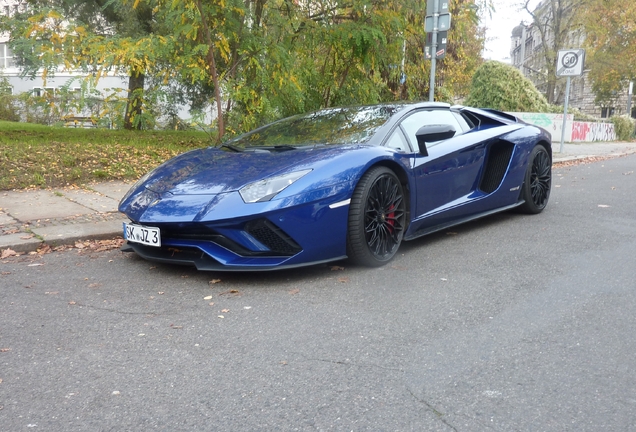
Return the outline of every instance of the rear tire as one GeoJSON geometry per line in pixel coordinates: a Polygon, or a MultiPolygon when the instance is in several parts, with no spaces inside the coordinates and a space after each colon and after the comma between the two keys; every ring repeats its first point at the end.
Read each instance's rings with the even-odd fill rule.
{"type": "Polygon", "coordinates": [[[394,172],[385,167],[375,167],[364,174],[355,189],[351,199],[348,223],[347,248],[347,255],[352,262],[369,267],[376,267],[384,265],[394,257],[401,243],[404,234],[406,214],[406,206],[402,185],[394,172]]]}
{"type": "Polygon", "coordinates": [[[521,197],[525,202],[519,208],[520,212],[528,214],[538,214],[546,207],[549,199],[551,187],[551,174],[552,160],[547,150],[541,145],[536,145],[529,156],[529,160],[522,189],[521,197]]]}

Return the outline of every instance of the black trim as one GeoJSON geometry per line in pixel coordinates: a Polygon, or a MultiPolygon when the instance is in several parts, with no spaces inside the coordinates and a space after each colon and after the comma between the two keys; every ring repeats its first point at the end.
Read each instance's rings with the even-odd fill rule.
{"type": "Polygon", "coordinates": [[[494,214],[512,209],[519,206],[525,202],[522,199],[514,204],[480,213],[472,216],[467,217],[457,220],[441,224],[431,227],[422,228],[409,236],[404,238],[407,241],[415,239],[447,228],[465,223],[474,220],[494,214]]]}
{"type": "Polygon", "coordinates": [[[514,148],[514,144],[503,141],[499,141],[494,143],[490,146],[486,157],[484,173],[480,182],[479,189],[489,194],[497,190],[503,180],[504,177],[510,163],[514,148]]]}

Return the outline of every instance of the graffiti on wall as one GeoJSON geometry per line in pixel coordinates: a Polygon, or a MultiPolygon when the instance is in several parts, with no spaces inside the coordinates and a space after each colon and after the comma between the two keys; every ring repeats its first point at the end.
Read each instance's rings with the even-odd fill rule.
{"type": "MultiPolygon", "coordinates": [[[[563,127],[563,114],[549,113],[529,113],[516,112],[511,113],[527,123],[542,127],[548,131],[552,136],[553,141],[557,141],[561,139],[563,127]]],[[[564,140],[570,142],[571,138],[570,134],[571,130],[570,126],[573,121],[573,114],[567,114],[567,123],[564,140]]]]}
{"type": "Polygon", "coordinates": [[[616,141],[616,136],[613,124],[609,123],[582,122],[576,121],[572,123],[572,142],[581,142],[604,141],[616,141]]]}
{"type": "MultiPolygon", "coordinates": [[[[567,114],[566,129],[564,135],[564,141],[569,142],[614,141],[617,139],[614,129],[614,125],[610,123],[601,123],[573,121],[573,114],[567,114]]],[[[526,122],[543,128],[551,133],[553,141],[559,141],[561,138],[563,122],[563,114],[541,113],[522,113],[515,112],[509,113],[516,116],[526,122]]]]}

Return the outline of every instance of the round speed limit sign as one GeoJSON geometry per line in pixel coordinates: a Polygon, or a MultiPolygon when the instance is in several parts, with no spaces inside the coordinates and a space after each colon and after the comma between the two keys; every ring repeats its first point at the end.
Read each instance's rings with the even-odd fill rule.
{"type": "Polygon", "coordinates": [[[584,56],[585,52],[582,48],[575,50],[562,50],[558,52],[558,57],[556,75],[559,76],[580,76],[583,72],[584,56]]]}

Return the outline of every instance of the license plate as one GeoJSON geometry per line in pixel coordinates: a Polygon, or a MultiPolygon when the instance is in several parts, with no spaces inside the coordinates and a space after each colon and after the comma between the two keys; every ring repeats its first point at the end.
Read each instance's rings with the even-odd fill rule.
{"type": "Polygon", "coordinates": [[[160,230],[159,228],[143,226],[135,224],[123,223],[124,238],[131,242],[139,243],[150,246],[159,247],[161,246],[161,241],[160,230]]]}

